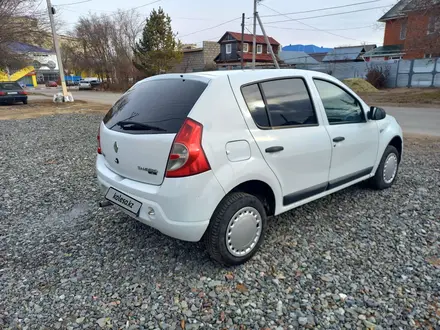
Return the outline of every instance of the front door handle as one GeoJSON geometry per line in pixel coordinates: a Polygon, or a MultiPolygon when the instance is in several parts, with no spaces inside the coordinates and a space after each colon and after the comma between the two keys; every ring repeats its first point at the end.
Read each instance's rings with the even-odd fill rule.
{"type": "Polygon", "coordinates": [[[345,138],[340,136],[338,137],[333,138],[333,142],[341,142],[345,140],[345,138]]]}
{"type": "Polygon", "coordinates": [[[281,146],[271,146],[273,147],[269,147],[264,150],[266,151],[264,152],[269,153],[279,152],[285,149],[281,146]]]}

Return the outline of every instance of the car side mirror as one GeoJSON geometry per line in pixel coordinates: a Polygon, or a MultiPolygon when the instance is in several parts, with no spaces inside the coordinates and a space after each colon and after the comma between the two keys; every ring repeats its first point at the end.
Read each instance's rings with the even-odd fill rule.
{"type": "Polygon", "coordinates": [[[372,106],[371,105],[370,110],[368,113],[368,119],[373,120],[381,120],[385,118],[386,117],[386,113],[384,109],[382,108],[372,106]]]}

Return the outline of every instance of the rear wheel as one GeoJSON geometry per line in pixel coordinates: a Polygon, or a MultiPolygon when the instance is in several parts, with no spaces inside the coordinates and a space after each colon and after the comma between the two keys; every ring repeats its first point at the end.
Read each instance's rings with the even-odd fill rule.
{"type": "Polygon", "coordinates": [[[380,190],[385,189],[390,187],[396,179],[398,171],[399,163],[399,153],[395,147],[391,145],[388,145],[384,152],[374,177],[370,178],[370,183],[373,188],[380,190]]]}
{"type": "Polygon", "coordinates": [[[205,243],[210,256],[217,261],[226,265],[238,265],[243,263],[250,259],[257,251],[263,242],[266,228],[267,218],[265,209],[260,199],[250,194],[239,192],[235,192],[226,196],[218,206],[211,219],[210,224],[205,235],[205,243]]]}

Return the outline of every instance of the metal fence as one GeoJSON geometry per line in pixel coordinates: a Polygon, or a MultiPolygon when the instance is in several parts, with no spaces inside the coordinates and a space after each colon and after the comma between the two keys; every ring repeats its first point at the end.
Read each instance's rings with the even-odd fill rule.
{"type": "Polygon", "coordinates": [[[396,79],[396,87],[440,87],[440,58],[432,59],[402,60],[399,61],[398,66],[398,73],[396,79]]]}
{"type": "MultiPolygon", "coordinates": [[[[365,79],[368,72],[372,66],[380,68],[388,71],[386,86],[387,88],[406,87],[440,87],[440,58],[434,58],[430,59],[404,60],[370,61],[372,62],[332,62],[309,65],[305,64],[297,64],[294,68],[317,71],[327,73],[341,80],[352,78],[361,78],[365,79]]],[[[235,69],[239,70],[241,66],[237,66],[229,68],[220,68],[219,70],[235,69]]],[[[270,69],[275,68],[272,66],[264,66],[259,69],[270,69]]]]}
{"type": "Polygon", "coordinates": [[[389,74],[386,83],[386,87],[390,88],[401,87],[440,87],[440,58],[434,58],[430,59],[402,60],[377,61],[369,62],[355,62],[333,63],[322,64],[314,66],[304,66],[300,68],[328,73],[341,80],[349,78],[366,78],[368,71],[371,66],[376,66],[388,70],[389,74]]]}
{"type": "Polygon", "coordinates": [[[322,63],[318,65],[312,66],[297,66],[297,68],[312,70],[327,73],[341,80],[345,79],[354,78],[361,78],[365,79],[369,70],[373,66],[377,67],[388,71],[388,78],[386,82],[386,87],[391,88],[396,87],[397,69],[399,60],[391,60],[387,61],[361,62],[344,62],[322,63]]]}

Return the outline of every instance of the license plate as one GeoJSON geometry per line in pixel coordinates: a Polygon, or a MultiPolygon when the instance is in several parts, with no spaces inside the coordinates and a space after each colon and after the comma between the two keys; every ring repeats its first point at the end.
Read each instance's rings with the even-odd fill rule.
{"type": "Polygon", "coordinates": [[[142,203],[113,188],[109,188],[109,189],[106,194],[105,198],[115,204],[136,215],[138,215],[140,209],[142,205],[142,203]]]}
{"type": "Polygon", "coordinates": [[[19,93],[16,92],[8,92],[8,95],[15,95],[19,93]]]}

